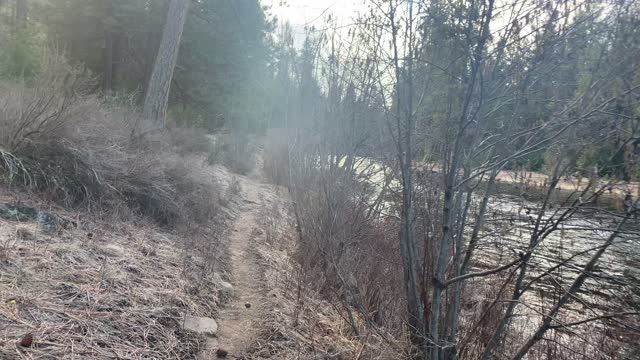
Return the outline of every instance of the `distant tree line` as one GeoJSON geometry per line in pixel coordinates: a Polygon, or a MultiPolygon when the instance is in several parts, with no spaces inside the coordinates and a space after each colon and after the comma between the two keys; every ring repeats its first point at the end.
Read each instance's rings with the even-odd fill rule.
{"type": "MultiPolygon", "coordinates": [[[[95,90],[114,97],[136,95],[136,104],[142,104],[152,75],[164,29],[171,3],[178,3],[167,0],[150,1],[144,0],[5,0],[0,5],[0,47],[2,51],[0,70],[4,76],[30,77],[37,73],[39,61],[45,51],[56,51],[67,57],[72,63],[83,64],[98,81],[99,85],[95,90]]],[[[265,115],[271,51],[269,34],[273,26],[258,0],[200,0],[181,2],[189,7],[174,73],[172,77],[169,104],[170,117],[180,125],[200,127],[212,130],[236,120],[256,128],[265,115]]]]}

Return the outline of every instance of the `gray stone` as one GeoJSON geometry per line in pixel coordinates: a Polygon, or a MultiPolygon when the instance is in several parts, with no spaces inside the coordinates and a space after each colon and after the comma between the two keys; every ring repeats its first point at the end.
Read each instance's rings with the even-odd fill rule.
{"type": "Polygon", "coordinates": [[[77,223],[64,217],[49,213],[41,212],[34,208],[7,204],[0,204],[0,218],[22,222],[38,222],[46,232],[52,233],[62,229],[69,230],[77,227],[77,223]]]}
{"type": "Polygon", "coordinates": [[[233,299],[234,293],[234,286],[229,283],[223,280],[218,272],[214,274],[214,279],[218,287],[218,297],[222,303],[227,303],[233,299]]]}
{"type": "Polygon", "coordinates": [[[218,326],[217,322],[214,319],[205,317],[197,317],[189,315],[186,315],[183,322],[183,329],[196,332],[202,334],[210,336],[214,336],[217,334],[218,326]]]}
{"type": "Polygon", "coordinates": [[[123,257],[125,253],[125,249],[121,246],[114,244],[108,244],[98,248],[98,251],[103,255],[110,257],[123,257]]]}
{"type": "Polygon", "coordinates": [[[7,204],[0,204],[0,218],[4,218],[4,219],[23,222],[28,221],[35,221],[38,216],[38,211],[34,208],[18,206],[7,204]]]}

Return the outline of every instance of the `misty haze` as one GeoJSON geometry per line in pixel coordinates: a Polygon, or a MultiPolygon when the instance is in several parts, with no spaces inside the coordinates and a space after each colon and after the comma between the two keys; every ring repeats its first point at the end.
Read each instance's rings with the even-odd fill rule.
{"type": "Polygon", "coordinates": [[[548,360],[640,360],[640,0],[0,0],[0,359],[548,360]]]}

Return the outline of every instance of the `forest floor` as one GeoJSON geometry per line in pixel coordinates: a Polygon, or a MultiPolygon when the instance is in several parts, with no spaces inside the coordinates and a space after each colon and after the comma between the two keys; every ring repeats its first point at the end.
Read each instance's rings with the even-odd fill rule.
{"type": "MultiPolygon", "coordinates": [[[[74,221],[74,226],[49,229],[38,219],[21,220],[0,218],[0,359],[194,359],[206,341],[206,336],[183,329],[185,316],[218,318],[222,302],[219,298],[222,278],[229,269],[228,250],[224,244],[237,208],[239,194],[231,193],[219,204],[216,227],[222,241],[212,241],[208,246],[211,256],[191,248],[194,243],[181,232],[170,231],[152,222],[141,219],[102,218],[63,209],[36,195],[0,186],[0,210],[17,206],[61,219],[74,221]]],[[[224,194],[234,182],[234,175],[221,166],[203,166],[196,169],[200,176],[213,179],[224,194]]]]}
{"type": "Polygon", "coordinates": [[[232,174],[221,166],[205,166],[196,169],[201,177],[215,178],[224,194],[228,188],[236,188],[221,207],[220,240],[213,245],[214,259],[205,258],[197,250],[189,249],[189,239],[151,223],[98,221],[54,206],[39,197],[0,187],[0,207],[15,204],[77,222],[76,226],[47,232],[38,221],[17,221],[0,217],[0,359],[45,359],[58,358],[109,359],[218,359],[356,359],[363,350],[362,344],[352,339],[349,327],[334,304],[325,300],[317,291],[305,284],[305,274],[295,260],[298,239],[291,213],[291,203],[286,189],[266,183],[256,170],[248,176],[232,174]],[[185,324],[188,316],[216,320],[218,327],[214,337],[188,330],[185,324]],[[234,293],[227,298],[220,293],[230,282],[234,293]]]}

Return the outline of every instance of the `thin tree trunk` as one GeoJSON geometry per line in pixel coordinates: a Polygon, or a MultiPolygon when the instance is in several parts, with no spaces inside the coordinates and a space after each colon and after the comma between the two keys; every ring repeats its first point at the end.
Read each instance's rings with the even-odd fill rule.
{"type": "Polygon", "coordinates": [[[443,217],[443,223],[442,238],[440,244],[440,248],[437,260],[437,264],[434,270],[430,331],[433,341],[431,349],[431,360],[437,360],[440,358],[442,347],[440,343],[440,326],[442,298],[442,294],[444,290],[444,279],[447,261],[446,260],[450,250],[450,241],[452,236],[453,216],[453,189],[455,185],[456,174],[458,169],[458,161],[461,148],[461,139],[462,133],[459,132],[454,148],[454,152],[450,167],[446,177],[445,186],[443,217]]]}
{"type": "Polygon", "coordinates": [[[558,301],[554,307],[544,316],[543,322],[531,338],[529,338],[526,343],[522,345],[512,360],[520,360],[526,355],[533,345],[537,343],[551,327],[551,323],[555,320],[557,315],[563,306],[572,300],[587,278],[594,269],[602,256],[618,236],[627,220],[630,218],[631,214],[627,212],[627,216],[623,218],[616,228],[609,237],[605,243],[593,256],[580,273],[580,274],[574,281],[571,286],[558,301]]]}
{"type": "Polygon", "coordinates": [[[162,38],[149,84],[146,94],[143,109],[143,121],[152,121],[155,127],[163,128],[166,124],[166,114],[168,106],[169,93],[174,71],[178,56],[181,39],[188,12],[189,4],[189,0],[171,0],[164,29],[162,38]]]}
{"type": "Polygon", "coordinates": [[[454,232],[452,228],[454,216],[452,212],[455,187],[462,154],[465,131],[469,123],[468,117],[475,88],[478,81],[478,75],[482,70],[483,55],[485,50],[485,44],[488,39],[494,4],[494,0],[488,0],[486,4],[484,19],[478,42],[474,54],[470,79],[463,105],[452,153],[448,171],[445,175],[445,185],[442,224],[442,234],[436,266],[434,270],[431,315],[429,330],[433,341],[430,352],[432,360],[440,360],[444,354],[442,350],[444,346],[441,342],[440,329],[442,314],[442,295],[445,288],[445,275],[447,264],[447,256],[450,250],[451,242],[454,232]]]}
{"type": "Polygon", "coordinates": [[[114,39],[113,32],[109,29],[105,29],[105,42],[103,79],[103,90],[105,94],[110,94],[113,88],[113,72],[114,50],[114,39]]]}
{"type": "MultiPolygon", "coordinates": [[[[461,305],[461,295],[463,290],[463,286],[462,282],[457,282],[454,286],[450,301],[451,305],[448,310],[446,318],[447,328],[447,339],[448,345],[444,352],[444,358],[448,360],[456,358],[456,349],[457,327],[461,305]]],[[[468,213],[472,203],[472,190],[469,188],[466,193],[466,197],[459,220],[457,224],[457,232],[454,243],[455,252],[454,259],[455,276],[461,276],[463,270],[461,265],[462,261],[464,237],[464,231],[466,224],[468,213]]],[[[458,207],[461,206],[463,192],[460,192],[458,200],[458,207]]],[[[468,167],[465,167],[465,177],[467,177],[470,171],[468,167]]]]}
{"type": "Polygon", "coordinates": [[[25,28],[26,26],[28,15],[28,0],[16,0],[15,11],[16,23],[16,29],[21,30],[25,28]]]}
{"type": "MultiPolygon", "coordinates": [[[[403,265],[407,299],[409,325],[412,336],[412,342],[423,351],[425,341],[426,331],[424,316],[424,306],[420,294],[418,280],[417,261],[415,243],[415,237],[413,231],[413,200],[412,142],[413,116],[412,105],[409,100],[412,96],[411,89],[411,83],[408,84],[409,91],[404,91],[407,79],[411,77],[411,61],[408,65],[409,76],[403,76],[400,63],[400,58],[398,50],[398,29],[395,16],[397,4],[390,2],[390,16],[392,31],[393,58],[396,78],[396,124],[398,132],[398,156],[401,164],[402,186],[402,204],[400,238],[400,248],[403,265]],[[403,109],[405,112],[404,135],[402,129],[403,109]],[[408,100],[408,104],[404,106],[404,99],[408,100]]],[[[409,58],[414,55],[410,54],[409,58]]]]}

